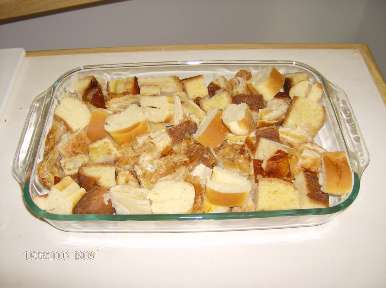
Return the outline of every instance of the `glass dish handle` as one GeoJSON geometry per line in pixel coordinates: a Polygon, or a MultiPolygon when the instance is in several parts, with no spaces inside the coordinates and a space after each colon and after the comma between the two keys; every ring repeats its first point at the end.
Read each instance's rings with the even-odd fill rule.
{"type": "Polygon", "coordinates": [[[369,163],[369,155],[364,139],[350,103],[346,94],[343,90],[332,83],[328,82],[328,91],[331,99],[334,105],[338,109],[336,111],[347,147],[351,159],[354,159],[356,163],[354,163],[356,167],[353,167],[360,177],[364,171],[369,163]]]}
{"type": "Polygon", "coordinates": [[[16,151],[13,163],[13,175],[20,184],[23,185],[30,175],[33,162],[36,155],[44,124],[46,114],[49,106],[47,102],[52,98],[47,96],[51,94],[51,89],[48,89],[35,97],[32,103],[26,119],[16,151]]]}

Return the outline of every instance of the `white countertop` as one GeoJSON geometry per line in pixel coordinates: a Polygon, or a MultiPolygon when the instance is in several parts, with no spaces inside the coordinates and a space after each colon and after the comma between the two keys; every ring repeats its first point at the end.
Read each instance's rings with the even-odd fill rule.
{"type": "Polygon", "coordinates": [[[386,111],[380,95],[359,52],[355,50],[305,50],[257,49],[252,50],[135,52],[65,56],[28,57],[24,60],[0,124],[1,151],[0,156],[1,169],[0,178],[2,198],[0,202],[0,287],[210,287],[386,287],[386,189],[384,184],[386,152],[386,111]],[[33,217],[24,207],[20,188],[11,175],[12,158],[32,99],[46,88],[64,72],[81,64],[173,60],[184,60],[188,59],[289,59],[302,61],[314,67],[330,80],[345,90],[349,97],[365,138],[370,154],[370,164],[363,176],[359,196],[350,207],[330,223],[318,227],[230,232],[130,234],[74,233],[60,231],[33,217]],[[26,253],[31,251],[67,253],[66,260],[52,259],[52,253],[49,260],[32,258],[26,259],[26,253]],[[92,251],[95,258],[87,260],[76,259],[80,251],[92,251]]]}

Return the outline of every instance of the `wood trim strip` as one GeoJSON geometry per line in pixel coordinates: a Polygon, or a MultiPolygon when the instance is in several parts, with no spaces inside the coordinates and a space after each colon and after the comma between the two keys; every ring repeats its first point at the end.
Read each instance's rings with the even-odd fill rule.
{"type": "Polygon", "coordinates": [[[386,105],[386,85],[383,77],[368,46],[362,43],[243,43],[238,44],[215,44],[179,45],[146,46],[131,46],[111,47],[89,48],[64,49],[54,50],[27,51],[25,56],[30,57],[52,56],[61,55],[92,54],[97,53],[109,53],[149,51],[172,51],[195,50],[214,50],[251,49],[355,49],[359,51],[368,67],[370,73],[386,105]]]}
{"type": "Polygon", "coordinates": [[[101,0],[0,0],[0,19],[1,23],[6,22],[13,21],[18,19],[40,14],[50,12],[66,9],[70,9],[76,7],[81,7],[86,6],[92,4],[98,4],[102,2],[108,2],[101,0]]]}

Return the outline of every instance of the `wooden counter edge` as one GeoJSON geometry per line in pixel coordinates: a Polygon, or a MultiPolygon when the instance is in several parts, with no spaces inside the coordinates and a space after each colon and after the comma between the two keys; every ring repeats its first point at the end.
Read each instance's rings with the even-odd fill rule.
{"type": "Polygon", "coordinates": [[[386,105],[386,85],[384,79],[368,45],[363,43],[245,43],[243,44],[204,44],[184,45],[138,46],[105,47],[93,48],[60,49],[54,50],[26,51],[26,57],[33,57],[63,55],[89,54],[96,53],[109,53],[149,51],[172,51],[195,50],[211,50],[254,49],[355,49],[360,52],[379,91],[386,105]]]}

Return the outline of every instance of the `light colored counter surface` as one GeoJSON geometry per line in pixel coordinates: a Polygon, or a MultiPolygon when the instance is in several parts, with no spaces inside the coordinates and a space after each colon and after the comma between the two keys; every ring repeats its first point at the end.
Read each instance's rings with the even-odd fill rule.
{"type": "Polygon", "coordinates": [[[346,49],[281,49],[213,50],[205,51],[164,51],[101,53],[69,55],[56,55],[25,58],[0,124],[1,151],[0,156],[1,166],[0,181],[2,188],[2,198],[0,202],[0,287],[161,287],[239,287],[386,287],[386,193],[383,179],[385,175],[386,114],[385,107],[364,60],[358,50],[346,49]],[[359,196],[350,208],[331,222],[317,227],[236,232],[141,234],[91,234],[62,232],[35,218],[24,208],[20,188],[11,175],[11,163],[21,130],[32,99],[47,87],[63,73],[70,69],[83,64],[173,60],[185,60],[189,59],[289,59],[302,61],[316,68],[328,79],[344,89],[349,96],[363,133],[370,153],[370,164],[363,176],[359,196]],[[52,252],[66,255],[66,259],[46,260],[26,259],[26,251],[52,252]],[[94,259],[86,260],[76,259],[80,252],[93,251],[94,259]]]}

